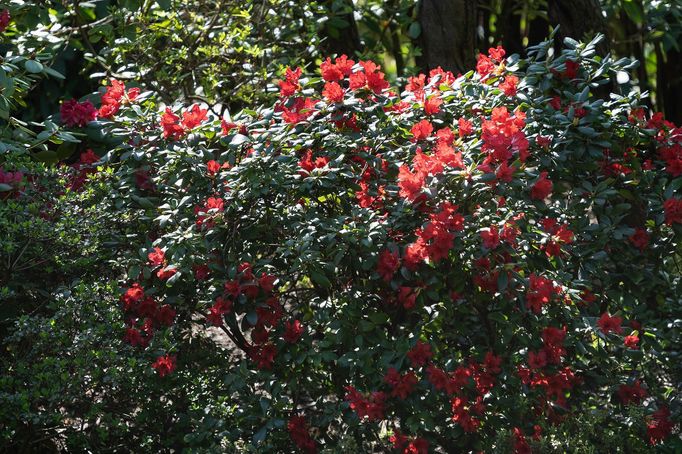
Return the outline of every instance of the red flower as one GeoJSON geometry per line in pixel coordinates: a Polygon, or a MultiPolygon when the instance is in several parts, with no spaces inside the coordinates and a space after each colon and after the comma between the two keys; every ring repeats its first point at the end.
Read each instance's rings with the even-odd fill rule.
{"type": "Polygon", "coordinates": [[[308,424],[303,416],[292,416],[287,423],[287,429],[292,440],[300,450],[307,454],[317,454],[318,449],[314,441],[310,436],[308,424]]]}
{"type": "Polygon", "coordinates": [[[278,280],[276,276],[264,273],[261,273],[261,275],[258,279],[258,284],[264,293],[271,293],[273,290],[275,281],[278,280]]]}
{"type": "Polygon", "coordinates": [[[619,334],[622,332],[621,323],[622,325],[622,318],[616,316],[612,318],[608,313],[604,312],[598,320],[597,324],[602,332],[605,334],[612,332],[619,334]]]}
{"type": "Polygon", "coordinates": [[[638,344],[640,340],[638,336],[633,334],[634,335],[629,335],[624,338],[624,344],[627,348],[635,350],[639,348],[638,344]]]}
{"type": "Polygon", "coordinates": [[[176,315],[176,311],[169,305],[163,305],[158,309],[156,316],[156,320],[160,325],[165,326],[171,326],[176,315]]]}
{"type": "Polygon", "coordinates": [[[458,121],[458,133],[460,138],[462,138],[470,135],[474,133],[473,123],[470,121],[464,118],[459,118],[458,121]]]}
{"type": "Polygon", "coordinates": [[[530,288],[526,295],[526,298],[528,305],[533,312],[537,314],[541,312],[543,306],[549,304],[553,296],[557,292],[553,282],[546,278],[531,273],[529,277],[529,286],[530,288]]]}
{"type": "Polygon", "coordinates": [[[553,189],[553,185],[551,181],[546,178],[549,173],[542,171],[538,180],[533,186],[531,190],[531,198],[535,200],[544,200],[551,194],[553,189]]]}
{"type": "Polygon", "coordinates": [[[426,80],[426,74],[420,74],[417,76],[413,76],[408,78],[408,82],[406,86],[405,90],[414,93],[416,97],[419,93],[423,93],[423,90],[425,86],[426,80]]]}
{"type": "Polygon", "coordinates": [[[285,71],[285,80],[279,81],[278,84],[280,88],[280,96],[285,97],[291,96],[297,92],[300,88],[299,79],[302,73],[302,68],[296,68],[296,70],[292,70],[288,66],[285,71]]]}
{"type": "Polygon", "coordinates": [[[487,56],[483,54],[479,54],[477,59],[476,70],[479,75],[484,79],[491,73],[496,69],[496,64],[487,56]]]}
{"type": "Polygon", "coordinates": [[[340,72],[345,76],[349,76],[351,74],[352,68],[355,64],[353,60],[348,59],[348,57],[344,54],[343,54],[335,59],[335,65],[340,72]]]}
{"type": "Polygon", "coordinates": [[[182,124],[188,131],[198,126],[206,119],[207,115],[207,109],[201,109],[199,105],[193,104],[190,109],[183,112],[182,124]]]}
{"type": "Polygon", "coordinates": [[[552,141],[553,137],[551,136],[544,136],[538,135],[535,140],[537,145],[545,149],[549,147],[552,141]]]}
{"type": "Polygon", "coordinates": [[[343,72],[334,64],[331,63],[331,58],[328,58],[320,64],[320,72],[324,80],[328,82],[343,80],[344,76],[343,72]]]}
{"type": "Polygon", "coordinates": [[[9,11],[8,9],[4,9],[0,14],[0,33],[4,32],[8,26],[11,20],[11,16],[9,11]]]}
{"type": "Polygon", "coordinates": [[[88,123],[97,119],[98,115],[98,111],[89,100],[79,103],[75,98],[62,103],[60,107],[60,112],[61,120],[66,126],[73,127],[84,127],[88,123]]]}
{"type": "Polygon", "coordinates": [[[492,226],[487,230],[481,231],[480,235],[483,241],[483,246],[486,248],[491,250],[496,248],[500,243],[500,239],[497,226],[492,226]]]}
{"type": "Polygon", "coordinates": [[[415,306],[417,294],[413,288],[405,286],[399,288],[398,301],[405,309],[413,309],[415,306]]]}
{"type": "Polygon", "coordinates": [[[631,403],[639,404],[647,395],[646,389],[642,388],[639,380],[635,380],[632,385],[628,385],[624,384],[620,385],[617,393],[620,399],[623,404],[627,405],[631,403]]]}
{"type": "Polygon", "coordinates": [[[423,366],[430,360],[433,355],[432,353],[430,344],[421,341],[417,341],[414,347],[408,351],[407,355],[413,367],[417,368],[423,366]]]}
{"type": "Polygon", "coordinates": [[[509,166],[506,161],[501,163],[498,167],[495,172],[496,179],[503,182],[510,183],[513,179],[514,168],[509,166]]]}
{"type": "Polygon", "coordinates": [[[579,63],[569,60],[567,60],[565,64],[566,68],[566,70],[562,73],[562,77],[564,77],[568,79],[575,79],[577,76],[577,72],[580,66],[579,63]]]}
{"type": "Polygon", "coordinates": [[[400,190],[400,196],[414,202],[421,193],[425,182],[426,175],[420,172],[414,173],[411,172],[408,166],[403,164],[399,169],[398,182],[400,190]]]}
{"type": "Polygon", "coordinates": [[[283,337],[286,342],[293,344],[297,342],[301,337],[305,331],[305,328],[298,319],[292,322],[288,321],[285,322],[285,332],[283,337]]]}
{"type": "Polygon", "coordinates": [[[339,103],[343,101],[344,97],[344,92],[342,88],[338,83],[334,82],[327,82],[324,87],[322,93],[325,98],[328,102],[333,103],[339,103]]]}
{"type": "Polygon", "coordinates": [[[516,76],[512,75],[508,75],[510,76],[505,77],[504,82],[499,85],[499,87],[503,92],[507,96],[512,97],[516,95],[517,91],[517,87],[519,80],[516,76]]]}
{"type": "Polygon", "coordinates": [[[329,163],[330,159],[327,157],[319,157],[313,160],[313,155],[311,150],[307,150],[303,155],[299,162],[299,165],[304,172],[301,173],[301,175],[305,176],[313,170],[317,168],[323,168],[329,163]]]}
{"type": "Polygon", "coordinates": [[[400,267],[400,259],[397,251],[392,252],[385,248],[381,253],[379,257],[379,261],[377,270],[379,274],[384,281],[389,282],[392,278],[395,273],[400,267]]]}
{"type": "Polygon", "coordinates": [[[164,356],[159,356],[152,366],[156,371],[161,378],[171,373],[175,370],[176,366],[176,355],[170,356],[167,354],[164,356]]]}
{"type": "Polygon", "coordinates": [[[258,368],[263,369],[271,369],[273,363],[276,356],[277,352],[275,345],[271,343],[268,343],[263,345],[252,347],[249,352],[250,357],[256,364],[258,368]]]}
{"type": "Polygon", "coordinates": [[[185,130],[183,126],[179,123],[180,119],[177,115],[175,115],[169,107],[166,107],[165,111],[161,118],[161,125],[163,129],[163,134],[164,138],[168,139],[177,140],[181,139],[185,135],[185,130]]]}
{"type": "Polygon", "coordinates": [[[218,297],[212,307],[209,309],[209,313],[206,317],[209,322],[214,326],[221,326],[223,323],[223,315],[229,312],[232,308],[232,300],[222,297],[218,297]]]}
{"type": "Polygon", "coordinates": [[[384,381],[392,387],[391,396],[405,399],[411,393],[418,381],[417,377],[413,371],[409,371],[405,375],[401,375],[395,368],[389,368],[388,371],[384,377],[384,381]]]}
{"type": "Polygon", "coordinates": [[[679,223],[682,224],[682,199],[670,198],[664,202],[665,219],[666,225],[671,225],[675,223],[679,223]]]}
{"type": "Polygon", "coordinates": [[[370,421],[382,420],[384,416],[384,404],[386,397],[385,393],[381,392],[372,392],[369,396],[365,396],[359,392],[352,386],[346,386],[346,391],[345,400],[349,402],[351,410],[354,410],[360,419],[366,418],[370,421]]]}
{"type": "Polygon", "coordinates": [[[213,176],[217,174],[220,170],[221,166],[218,162],[214,160],[210,160],[207,164],[207,171],[209,176],[213,176]]]}
{"type": "Polygon", "coordinates": [[[498,62],[502,62],[506,54],[506,53],[505,49],[500,46],[495,47],[497,48],[489,48],[488,53],[489,54],[490,58],[498,62]]]}
{"type": "Polygon", "coordinates": [[[451,71],[446,71],[442,69],[443,68],[439,66],[430,70],[429,75],[429,83],[433,83],[437,82],[440,85],[444,84],[451,85],[456,79],[454,75],[451,71]]]}
{"type": "Polygon", "coordinates": [[[176,268],[172,267],[168,267],[160,269],[159,269],[156,274],[158,278],[162,280],[166,280],[176,274],[177,270],[176,268]]]}
{"type": "Polygon", "coordinates": [[[675,424],[670,419],[671,414],[669,410],[666,406],[661,406],[651,417],[647,425],[647,434],[649,437],[649,441],[651,445],[655,445],[669,436],[675,424]]]}
{"type": "Polygon", "coordinates": [[[433,96],[425,100],[424,105],[424,110],[427,115],[435,115],[440,112],[440,107],[444,101],[437,96],[433,96]]]}
{"type": "Polygon", "coordinates": [[[528,442],[523,432],[520,428],[516,427],[513,429],[514,443],[514,454],[531,454],[532,451],[528,442]]]}
{"type": "Polygon", "coordinates": [[[422,120],[417,123],[411,128],[411,132],[413,135],[415,141],[423,140],[429,137],[433,131],[433,127],[431,123],[427,120],[422,120]]]}
{"type": "Polygon", "coordinates": [[[133,283],[131,287],[127,289],[125,293],[122,295],[121,299],[124,305],[124,311],[130,311],[135,310],[137,304],[144,296],[144,291],[139,283],[133,283]]]}
{"type": "Polygon", "coordinates": [[[102,105],[99,110],[99,116],[102,118],[110,118],[117,113],[122,103],[126,103],[135,100],[140,93],[140,88],[132,88],[126,93],[124,84],[115,79],[111,79],[110,84],[101,98],[102,105]]]}
{"type": "Polygon", "coordinates": [[[286,123],[295,124],[303,121],[315,112],[316,101],[314,99],[301,97],[296,97],[289,106],[279,105],[279,109],[282,113],[282,118],[286,123]]]}
{"type": "Polygon", "coordinates": [[[159,247],[155,247],[152,252],[148,253],[148,263],[154,267],[164,264],[165,260],[165,254],[163,250],[159,247]]]}
{"type": "Polygon", "coordinates": [[[528,363],[531,369],[539,369],[545,367],[547,364],[547,358],[545,350],[541,350],[537,353],[533,352],[529,352],[528,357],[528,363]]]}
{"type": "Polygon", "coordinates": [[[489,373],[494,374],[498,374],[501,372],[501,368],[502,358],[493,354],[494,352],[488,351],[485,356],[483,363],[485,370],[489,373]]]}

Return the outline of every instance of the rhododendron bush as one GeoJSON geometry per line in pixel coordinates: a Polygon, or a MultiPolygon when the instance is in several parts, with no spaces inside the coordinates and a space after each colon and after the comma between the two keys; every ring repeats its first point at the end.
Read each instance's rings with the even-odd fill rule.
{"type": "Polygon", "coordinates": [[[202,105],[157,105],[156,96],[111,81],[99,105],[66,101],[61,120],[76,129],[99,117],[106,134],[120,138],[122,144],[99,161],[115,178],[107,203],[122,221],[134,220],[140,230],[116,245],[121,257],[112,266],[127,269],[119,291],[121,353],[130,357],[130,374],[143,376],[165,393],[163,400],[172,415],[176,390],[188,374],[207,373],[205,355],[212,355],[211,377],[220,376],[221,399],[207,407],[206,427],[228,427],[211,435],[230,448],[263,452],[518,452],[679,449],[680,381],[680,236],[682,232],[682,130],[640,106],[639,94],[622,88],[605,99],[596,95],[630,62],[594,57],[595,42],[580,44],[569,39],[559,53],[547,42],[532,48],[524,61],[498,47],[479,57],[475,70],[460,76],[439,69],[409,79],[405,87],[391,87],[378,64],[342,56],[323,60],[317,73],[289,67],[272,88],[280,93],[276,104],[224,118],[202,105]],[[216,348],[196,348],[208,339],[216,348]]]}

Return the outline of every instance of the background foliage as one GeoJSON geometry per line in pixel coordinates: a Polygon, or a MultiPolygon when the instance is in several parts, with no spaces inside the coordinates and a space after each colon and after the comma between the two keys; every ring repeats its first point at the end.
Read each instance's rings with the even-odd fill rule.
{"type": "MultiPolygon", "coordinates": [[[[344,93],[344,108],[328,103],[308,120],[296,125],[282,119],[281,107],[293,108],[278,86],[286,66],[304,68],[302,96],[323,100],[319,63],[340,53],[381,63],[388,82],[403,89],[411,76],[435,67],[424,50],[433,27],[422,3],[409,0],[232,1],[118,0],[61,2],[12,0],[3,4],[0,76],[0,371],[0,447],[16,452],[149,449],[255,452],[286,452],[310,445],[331,452],[390,451],[395,430],[430,441],[431,450],[460,446],[466,451],[507,452],[524,446],[511,431],[517,425],[538,452],[650,452],[646,426],[655,410],[668,405],[673,423],[680,421],[680,224],[666,225],[662,202],[680,194],[680,176],[665,170],[655,130],[672,141],[672,126],[646,122],[657,109],[678,124],[682,122],[679,45],[681,6],[677,1],[597,1],[597,20],[580,29],[561,1],[451,1],[452,11],[470,19],[451,39],[467,66],[444,60],[445,69],[467,74],[462,86],[441,88],[442,113],[426,115],[417,95],[407,93],[408,110],[395,116],[382,111],[400,105],[394,94],[344,93]],[[429,216],[399,195],[398,167],[413,162],[416,151],[410,128],[424,117],[457,130],[460,116],[473,120],[475,137],[457,139],[473,181],[457,169],[426,193],[435,200],[460,202],[468,225],[451,257],[458,274],[432,267],[415,272],[404,267],[386,284],[376,270],[383,249],[402,251],[429,216]],[[569,326],[566,361],[585,381],[566,396],[578,410],[555,424],[541,422],[543,437],[532,442],[533,405],[542,400],[538,389],[523,388],[513,369],[544,345],[539,333],[548,321],[569,326]],[[479,434],[466,433],[453,421],[452,396],[435,393],[425,368],[412,367],[406,353],[418,340],[431,343],[436,365],[446,371],[483,361],[487,351],[503,356],[503,370],[485,404],[511,420],[486,415],[479,434]],[[524,248],[513,264],[497,263],[495,309],[487,308],[475,261],[494,254],[481,246],[480,230],[522,213],[555,215],[576,233],[576,245],[564,245],[567,254],[549,258],[540,248],[547,236],[535,223],[523,224],[524,248]],[[267,327],[278,352],[270,370],[260,366],[256,338],[268,299],[240,297],[219,328],[205,319],[227,279],[238,279],[243,261],[254,263],[255,271],[275,276],[286,319],[267,327]],[[481,121],[502,105],[526,111],[524,130],[536,154],[530,166],[514,161],[517,173],[509,186],[490,187],[496,176],[482,168],[481,121]],[[392,392],[384,377],[388,367],[418,374],[417,394],[390,401],[385,423],[361,422],[344,386],[392,392]],[[566,287],[566,296],[578,302],[587,288],[600,298],[586,307],[557,305],[543,317],[525,316],[504,296],[516,292],[523,301],[530,272],[543,272],[566,287]],[[100,107],[113,77],[142,92],[135,101],[124,101],[117,116],[72,125],[60,113],[62,103],[72,98],[100,107]],[[120,294],[138,280],[153,297],[176,311],[171,328],[154,321],[153,337],[121,310],[120,294]],[[164,137],[159,122],[166,106],[181,117],[194,102],[206,109],[207,118],[174,141],[164,137]],[[518,54],[487,83],[472,73],[478,53],[498,44],[518,54]],[[553,212],[523,192],[537,180],[540,170],[548,170],[555,187],[553,212]],[[646,324],[619,336],[600,333],[596,323],[603,312],[646,324]],[[649,396],[640,405],[624,405],[616,386],[642,380],[649,396]],[[175,274],[161,281],[147,258],[154,246],[162,246],[175,274]],[[216,225],[198,229],[196,220],[210,197],[223,200],[224,210],[209,212],[216,225]],[[150,365],[165,354],[177,355],[176,370],[162,378],[150,365]],[[627,239],[640,227],[652,235],[649,248],[641,252],[627,239]],[[564,53],[562,30],[587,41],[598,31],[609,38],[587,47],[569,39],[564,53]],[[153,340],[146,348],[132,347],[126,329],[134,326],[153,340]],[[582,73],[577,84],[560,77],[568,61],[579,61],[582,73]],[[506,96],[499,84],[512,72],[519,77],[518,96],[506,96]],[[391,306],[391,295],[409,296],[412,287],[417,311],[391,306]],[[286,327],[296,319],[306,328],[299,342],[286,342],[286,327]],[[640,349],[624,349],[621,337],[631,333],[640,337],[640,349]],[[333,125],[342,114],[355,116],[360,128],[333,125]],[[626,119],[639,104],[650,110],[642,121],[626,119]],[[313,150],[309,175],[300,174],[307,149],[313,150]],[[557,24],[560,31],[531,54],[528,47],[545,41],[557,24]],[[196,266],[208,266],[209,279],[198,280],[196,266]],[[550,147],[542,152],[537,137],[551,137],[550,147]],[[227,167],[208,175],[211,159],[227,167]],[[509,200],[506,209],[493,203],[500,194],[509,200]],[[357,178],[370,168],[376,173],[366,182],[357,178]],[[560,97],[561,109],[548,107],[553,97],[560,97]],[[364,193],[369,206],[359,205],[356,195],[364,193]]],[[[655,448],[670,453],[681,448],[678,434],[655,448]]],[[[587,2],[568,2],[576,14],[588,15],[587,2]]]]}

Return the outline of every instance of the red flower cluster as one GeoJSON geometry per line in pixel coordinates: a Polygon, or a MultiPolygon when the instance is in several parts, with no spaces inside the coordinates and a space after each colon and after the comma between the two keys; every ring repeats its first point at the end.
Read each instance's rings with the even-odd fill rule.
{"type": "Polygon", "coordinates": [[[124,83],[120,82],[115,79],[111,79],[111,85],[107,87],[105,94],[102,95],[101,100],[101,105],[98,113],[101,118],[112,118],[119,110],[122,103],[126,103],[134,101],[140,93],[140,88],[131,88],[126,92],[124,83]]]}
{"type": "Polygon", "coordinates": [[[135,283],[125,291],[121,298],[126,320],[128,326],[124,336],[124,340],[133,346],[139,346],[145,349],[153,337],[155,328],[172,325],[177,312],[168,304],[160,306],[151,296],[145,296],[144,290],[139,283],[135,283]],[[143,324],[138,328],[139,323],[143,324]]]}
{"type": "Polygon", "coordinates": [[[4,9],[0,14],[0,33],[4,33],[4,32],[7,28],[11,20],[11,16],[10,13],[8,9],[4,9]]]}
{"type": "Polygon", "coordinates": [[[206,201],[203,206],[194,206],[194,212],[196,219],[195,223],[198,229],[210,229],[214,227],[216,223],[216,221],[224,210],[224,201],[222,198],[214,197],[209,197],[206,201]]]}
{"type": "Polygon", "coordinates": [[[458,232],[464,230],[464,219],[462,215],[456,212],[459,207],[448,202],[444,202],[439,205],[440,211],[429,215],[429,221],[423,229],[418,229],[415,233],[418,239],[413,243],[408,245],[405,251],[404,262],[405,266],[410,269],[414,269],[423,261],[428,259],[433,263],[437,263],[444,259],[448,256],[450,250],[453,246],[455,236],[453,232],[458,232]]]}
{"type": "Polygon", "coordinates": [[[9,191],[4,191],[0,192],[0,200],[4,200],[15,194],[15,196],[19,196],[17,190],[22,181],[24,177],[23,172],[19,171],[12,172],[10,171],[5,171],[1,165],[0,168],[0,184],[4,184],[13,188],[9,191]]]}
{"type": "Polygon", "coordinates": [[[351,410],[352,408],[361,420],[362,419],[366,418],[370,421],[375,421],[383,419],[384,417],[386,394],[380,391],[374,392],[367,396],[364,395],[358,391],[352,386],[346,386],[345,388],[347,392],[344,399],[349,402],[351,410]]]}
{"type": "Polygon", "coordinates": [[[555,218],[546,218],[539,221],[543,229],[546,232],[550,235],[546,241],[542,248],[548,257],[556,257],[561,255],[561,244],[571,244],[574,240],[574,233],[569,229],[567,223],[559,226],[555,218]]]}
{"type": "Polygon", "coordinates": [[[170,107],[166,107],[165,111],[161,118],[161,125],[163,129],[163,137],[167,139],[176,140],[182,139],[188,132],[201,124],[207,117],[207,109],[202,109],[199,105],[195,104],[182,113],[182,119],[172,111],[170,107]]]}
{"type": "Polygon", "coordinates": [[[487,55],[480,53],[477,59],[476,70],[483,80],[487,79],[490,74],[498,74],[504,70],[504,59],[506,52],[500,45],[496,48],[490,48],[487,55]]]}
{"type": "Polygon", "coordinates": [[[317,168],[324,168],[329,163],[330,159],[327,157],[318,157],[313,160],[312,150],[306,150],[303,155],[299,162],[299,165],[301,168],[300,174],[303,176],[307,176],[313,170],[317,168]]]}
{"type": "Polygon", "coordinates": [[[168,355],[163,356],[159,356],[152,366],[156,371],[161,378],[171,373],[175,370],[176,364],[176,356],[172,356],[168,355]]]}
{"type": "Polygon", "coordinates": [[[652,414],[647,425],[647,433],[651,445],[655,445],[662,441],[670,435],[675,424],[670,419],[671,414],[669,410],[666,406],[662,406],[652,414]]]}
{"type": "Polygon", "coordinates": [[[672,225],[676,223],[682,224],[682,199],[674,198],[670,198],[664,202],[665,221],[667,225],[672,225]]]}
{"type": "Polygon", "coordinates": [[[553,184],[547,177],[548,173],[544,171],[541,172],[538,180],[534,184],[531,189],[531,198],[535,200],[545,200],[552,193],[553,189],[553,184]]]}
{"type": "Polygon", "coordinates": [[[430,344],[421,341],[417,341],[414,347],[413,347],[407,352],[407,356],[411,363],[414,368],[417,368],[427,364],[433,355],[430,344]]]}
{"type": "Polygon", "coordinates": [[[622,333],[622,318],[616,316],[612,317],[605,311],[598,320],[597,323],[600,329],[604,334],[608,334],[609,332],[613,332],[618,334],[622,333]]]}
{"type": "Polygon", "coordinates": [[[534,313],[538,314],[542,311],[542,307],[548,304],[552,301],[553,297],[559,294],[560,288],[554,285],[554,282],[549,279],[537,275],[533,273],[529,276],[529,289],[526,295],[526,301],[529,307],[534,313]]]}
{"type": "Polygon", "coordinates": [[[481,127],[482,131],[481,138],[483,142],[482,150],[489,154],[481,165],[484,166],[494,163],[508,163],[515,153],[522,162],[525,162],[528,157],[529,142],[525,134],[522,129],[525,125],[525,114],[517,109],[512,117],[506,107],[497,107],[492,110],[491,118],[483,121],[481,127]]]}
{"type": "Polygon", "coordinates": [[[79,102],[75,99],[62,102],[60,109],[60,114],[62,123],[69,127],[84,127],[88,123],[97,119],[98,111],[90,101],[79,102]]]}
{"type": "Polygon", "coordinates": [[[417,437],[411,438],[407,437],[397,430],[395,430],[393,434],[389,437],[389,441],[393,444],[393,448],[402,454],[428,454],[429,442],[422,438],[417,437]]]}
{"type": "Polygon", "coordinates": [[[640,227],[636,229],[634,233],[628,237],[628,239],[632,245],[638,249],[643,252],[648,245],[650,237],[646,229],[640,227]]]}
{"type": "Polygon", "coordinates": [[[358,64],[362,67],[363,71],[357,71],[350,74],[349,79],[349,88],[354,91],[364,89],[368,89],[374,93],[378,94],[389,87],[389,83],[385,80],[385,76],[383,72],[379,71],[379,66],[371,61],[362,61],[358,64]]]}
{"type": "Polygon", "coordinates": [[[308,424],[303,416],[292,416],[287,423],[287,429],[292,440],[297,447],[306,454],[314,454],[318,452],[317,446],[311,436],[310,436],[308,424]]]}
{"type": "Polygon", "coordinates": [[[178,270],[173,266],[166,266],[165,252],[158,247],[155,247],[153,251],[148,254],[148,259],[149,263],[153,268],[160,267],[156,274],[158,278],[162,280],[166,280],[173,276],[178,270]]]}
{"type": "Polygon", "coordinates": [[[624,405],[627,405],[632,403],[639,404],[648,395],[645,389],[641,387],[641,384],[639,380],[635,380],[631,385],[621,384],[618,389],[617,393],[619,398],[624,405]]]}
{"type": "Polygon", "coordinates": [[[389,368],[384,377],[384,381],[390,386],[392,387],[391,396],[400,398],[401,399],[405,399],[413,390],[418,381],[416,374],[412,370],[402,375],[394,368],[389,368]]]}

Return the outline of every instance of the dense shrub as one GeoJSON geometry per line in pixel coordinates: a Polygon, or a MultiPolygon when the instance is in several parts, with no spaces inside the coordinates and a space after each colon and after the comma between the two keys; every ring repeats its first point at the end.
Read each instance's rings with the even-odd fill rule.
{"type": "Polygon", "coordinates": [[[281,99],[271,108],[248,110],[228,123],[199,106],[159,106],[148,93],[133,99],[113,83],[108,92],[120,105],[107,130],[125,143],[104,160],[119,180],[110,196],[112,210],[147,227],[118,247],[128,274],[120,290],[121,337],[134,347],[137,373],[156,371],[158,386],[172,394],[186,370],[202,375],[208,366],[197,355],[195,338],[207,335],[232,347],[221,354],[223,396],[235,406],[227,421],[231,432],[212,431],[213,443],[223,439],[260,452],[343,450],[354,452],[395,448],[401,452],[502,451],[647,451],[651,445],[679,450],[675,421],[679,418],[680,256],[678,236],[682,233],[682,131],[640,108],[638,93],[626,86],[605,100],[591,93],[629,63],[594,57],[594,45],[566,41],[567,49],[554,53],[547,42],[530,50],[530,59],[507,58],[500,47],[480,56],[476,70],[458,77],[438,69],[410,80],[401,95],[392,91],[376,64],[339,59],[323,61],[319,78],[289,68],[278,83],[281,99]]]}

